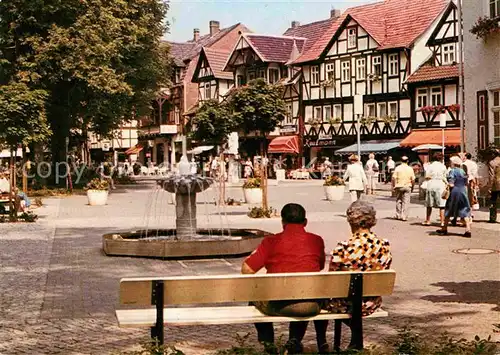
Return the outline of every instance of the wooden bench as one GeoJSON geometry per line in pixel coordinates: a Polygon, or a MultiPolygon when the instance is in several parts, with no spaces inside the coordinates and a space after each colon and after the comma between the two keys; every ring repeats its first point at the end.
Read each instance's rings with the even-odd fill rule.
{"type": "MultiPolygon", "coordinates": [[[[362,296],[383,296],[392,294],[395,281],[395,271],[391,270],[370,272],[325,272],[245,275],[192,276],[184,277],[149,277],[125,278],[120,280],[120,305],[134,306],[134,309],[122,309],[115,312],[120,327],[151,327],[151,337],[161,345],[164,341],[164,325],[200,325],[303,321],[320,320],[335,320],[334,338],[334,349],[340,349],[341,326],[342,320],[351,318],[354,345],[359,349],[363,349],[362,308],[362,296]],[[306,299],[327,299],[330,298],[347,298],[352,300],[353,304],[352,314],[335,314],[324,311],[315,317],[299,317],[267,316],[258,311],[255,307],[246,305],[222,306],[205,305],[212,304],[257,301],[306,299]],[[165,304],[178,307],[165,308],[165,304]]],[[[380,309],[373,314],[364,318],[388,317],[388,313],[380,309]]]]}

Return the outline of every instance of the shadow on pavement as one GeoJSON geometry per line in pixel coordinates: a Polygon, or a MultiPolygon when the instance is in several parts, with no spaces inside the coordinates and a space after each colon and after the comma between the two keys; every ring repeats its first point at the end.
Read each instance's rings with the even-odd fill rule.
{"type": "Polygon", "coordinates": [[[500,311],[500,307],[498,305],[500,298],[500,281],[487,280],[483,280],[479,282],[440,282],[432,284],[433,286],[440,287],[441,291],[445,291],[451,293],[450,295],[430,295],[422,297],[421,299],[436,303],[441,302],[454,302],[471,303],[492,304],[496,305],[493,311],[500,311]]]}

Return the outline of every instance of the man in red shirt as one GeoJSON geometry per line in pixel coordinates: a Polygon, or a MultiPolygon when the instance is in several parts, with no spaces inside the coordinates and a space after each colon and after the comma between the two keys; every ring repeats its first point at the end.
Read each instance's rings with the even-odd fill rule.
{"type": "MultiPolygon", "coordinates": [[[[264,268],[270,273],[307,272],[320,272],[324,267],[325,261],[324,240],[320,236],[304,231],[307,222],[305,209],[301,205],[292,203],[284,206],[281,212],[283,232],[265,238],[254,252],[242,264],[242,274],[253,274],[264,268]]],[[[317,315],[321,309],[320,305],[317,301],[309,300],[291,300],[285,301],[253,302],[253,305],[266,315],[275,315],[304,317],[317,315]]],[[[301,342],[305,334],[309,322],[291,322],[289,328],[289,340],[286,346],[290,354],[303,352],[301,342]]],[[[274,331],[272,323],[256,323],[259,342],[264,343],[267,352],[272,352],[274,347],[274,331]]],[[[328,346],[326,342],[326,328],[324,322],[314,322],[317,336],[318,347],[322,353],[328,350],[328,346]]]]}

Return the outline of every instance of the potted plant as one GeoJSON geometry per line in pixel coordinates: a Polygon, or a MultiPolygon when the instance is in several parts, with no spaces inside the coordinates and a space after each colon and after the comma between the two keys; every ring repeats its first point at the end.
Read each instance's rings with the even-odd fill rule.
{"type": "Polygon", "coordinates": [[[88,203],[90,206],[94,206],[105,205],[108,197],[109,181],[98,178],[94,178],[88,183],[86,187],[87,193],[88,203]]]}
{"type": "Polygon", "coordinates": [[[478,37],[476,38],[481,38],[485,40],[486,38],[494,33],[500,33],[500,17],[480,17],[471,29],[470,32],[478,37]]]}
{"type": "Polygon", "coordinates": [[[244,182],[243,187],[245,202],[249,204],[258,204],[262,203],[261,178],[249,178],[244,182]]]}
{"type": "Polygon", "coordinates": [[[344,180],[339,177],[334,175],[334,176],[327,177],[324,183],[325,194],[328,201],[338,201],[343,199],[345,191],[345,184],[344,180]]]}

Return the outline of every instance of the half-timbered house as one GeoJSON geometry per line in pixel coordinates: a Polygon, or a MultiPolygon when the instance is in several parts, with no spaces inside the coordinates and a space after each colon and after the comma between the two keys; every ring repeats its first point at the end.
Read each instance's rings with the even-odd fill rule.
{"type": "Polygon", "coordinates": [[[458,18],[457,8],[454,3],[450,2],[441,17],[437,25],[432,31],[425,45],[425,49],[420,50],[419,55],[427,55],[426,61],[409,76],[406,82],[408,90],[412,97],[411,106],[412,133],[403,141],[403,145],[409,147],[425,143],[426,136],[433,135],[432,129],[439,130],[443,128],[447,128],[445,145],[452,147],[460,146],[459,92],[458,18]],[[418,129],[426,129],[426,132],[419,132],[418,129]],[[445,121],[441,122],[444,114],[445,121]],[[445,122],[447,126],[442,126],[445,122]]]}
{"type": "MultiPolygon", "coordinates": [[[[141,161],[145,162],[150,161],[157,164],[177,161],[181,153],[181,146],[185,133],[185,114],[198,106],[199,92],[198,83],[192,83],[193,74],[197,66],[200,53],[202,49],[206,51],[226,51],[231,49],[241,33],[249,31],[245,26],[239,23],[229,27],[221,29],[218,21],[210,21],[208,34],[201,36],[199,29],[194,29],[192,40],[185,42],[168,42],[173,63],[172,78],[172,86],[167,90],[162,90],[153,102],[153,110],[150,117],[141,118],[138,131],[141,146],[145,148],[141,152],[141,161]]],[[[210,86],[207,91],[211,90],[210,86]]]]}
{"type": "Polygon", "coordinates": [[[292,64],[302,68],[303,76],[301,91],[302,99],[301,115],[304,119],[305,146],[311,159],[319,154],[332,156],[334,151],[356,142],[358,118],[360,123],[360,133],[363,141],[401,139],[410,132],[412,113],[411,96],[405,85],[407,78],[428,58],[419,52],[425,45],[430,33],[447,7],[448,2],[441,0],[386,0],[386,1],[350,8],[342,16],[332,23],[329,29],[296,60],[292,64]],[[357,117],[354,111],[354,95],[362,95],[363,105],[362,113],[357,117]]]}

